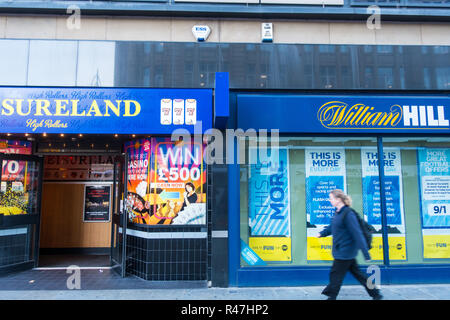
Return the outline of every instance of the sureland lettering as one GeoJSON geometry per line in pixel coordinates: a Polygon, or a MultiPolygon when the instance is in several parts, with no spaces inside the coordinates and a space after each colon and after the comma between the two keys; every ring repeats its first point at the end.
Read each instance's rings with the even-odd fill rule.
{"type": "MultiPolygon", "coordinates": [[[[108,117],[112,116],[123,117],[133,117],[139,115],[141,108],[140,104],[134,100],[92,100],[89,104],[79,105],[80,100],[56,99],[49,100],[47,99],[13,99],[7,98],[2,100],[1,105],[1,110],[0,114],[3,116],[42,116],[49,117],[53,116],[58,117],[108,117]]],[[[35,122],[40,124],[40,121],[35,122]]]]}

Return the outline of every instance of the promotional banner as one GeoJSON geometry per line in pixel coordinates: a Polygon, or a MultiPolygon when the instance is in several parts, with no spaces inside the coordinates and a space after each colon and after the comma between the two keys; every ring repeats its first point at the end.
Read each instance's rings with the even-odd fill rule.
{"type": "Polygon", "coordinates": [[[346,179],[345,152],[345,148],[323,147],[318,148],[311,148],[305,149],[306,189],[307,236],[307,260],[315,261],[326,260],[332,260],[331,247],[332,240],[331,237],[317,238],[317,234],[330,224],[332,216],[334,215],[335,209],[329,201],[329,191],[336,189],[340,189],[346,191],[346,179]]]}
{"type": "Polygon", "coordinates": [[[85,185],[85,200],[83,222],[106,222],[110,220],[110,205],[111,187],[108,185],[85,185]]]}
{"type": "Polygon", "coordinates": [[[429,259],[450,258],[450,149],[446,148],[419,148],[418,151],[421,206],[422,229],[424,249],[424,258],[429,259]]]}
{"type": "Polygon", "coordinates": [[[145,224],[149,224],[148,221],[151,215],[149,202],[146,199],[149,189],[151,158],[151,139],[141,139],[139,140],[131,141],[125,144],[125,151],[128,155],[127,174],[127,197],[126,206],[130,221],[136,223],[145,224]]]}
{"type": "Polygon", "coordinates": [[[2,161],[2,166],[0,186],[0,214],[7,215],[11,215],[26,214],[28,210],[29,198],[29,193],[32,181],[28,166],[29,162],[25,161],[17,161],[13,160],[7,161],[2,161]]]}
{"type": "Polygon", "coordinates": [[[185,129],[193,133],[195,124],[201,122],[203,131],[212,127],[212,89],[206,89],[105,88],[55,88],[1,87],[0,92],[0,131],[6,133],[68,133],[111,134],[170,134],[176,129],[185,129]]]}
{"type": "Polygon", "coordinates": [[[267,261],[274,261],[278,262],[287,261],[291,261],[291,237],[249,237],[249,246],[262,260],[267,261]]]}
{"type": "MultiPolygon", "coordinates": [[[[385,179],[385,186],[386,212],[389,248],[389,258],[392,260],[406,260],[406,240],[404,220],[403,193],[401,162],[401,153],[399,148],[384,148],[383,160],[385,179]]],[[[383,260],[382,224],[381,219],[380,194],[380,189],[377,148],[361,148],[362,183],[363,205],[363,214],[367,222],[377,230],[373,237],[372,249],[370,251],[373,260],[383,260]]]]}
{"type": "Polygon", "coordinates": [[[291,262],[290,211],[289,166],[289,156],[288,149],[284,148],[277,148],[276,154],[272,149],[269,156],[263,161],[252,153],[250,153],[250,158],[253,154],[255,161],[251,161],[249,169],[249,181],[248,185],[249,199],[249,223],[250,231],[249,246],[255,252],[265,261],[291,262]]]}
{"type": "MultiPolygon", "coordinates": [[[[7,215],[26,214],[28,209],[28,194],[27,189],[29,189],[32,182],[28,166],[28,162],[24,161],[9,160],[9,161],[4,160],[2,163],[2,167],[0,185],[0,214],[7,215]]],[[[11,154],[23,154],[30,155],[32,152],[31,142],[0,139],[0,153],[11,154]]]]}
{"type": "MultiPolygon", "coordinates": [[[[25,182],[25,179],[28,174],[27,171],[27,162],[25,161],[8,160],[8,161],[4,160],[2,163],[2,172],[1,181],[4,182],[8,181],[13,182],[21,182],[21,183],[25,182]]],[[[21,190],[13,190],[16,191],[23,191],[23,184],[21,190]]]]}
{"type": "Polygon", "coordinates": [[[241,238],[241,256],[242,258],[248,265],[253,266],[263,266],[267,265],[263,259],[261,259],[241,238]]]}
{"type": "Polygon", "coordinates": [[[182,225],[185,224],[206,224],[206,166],[204,162],[203,155],[204,146],[200,143],[194,142],[189,143],[179,142],[173,142],[166,138],[157,139],[153,137],[152,142],[154,146],[154,157],[151,176],[151,188],[150,203],[154,209],[154,217],[166,223],[182,225]]]}
{"type": "Polygon", "coordinates": [[[189,143],[171,141],[170,138],[152,138],[136,141],[129,144],[126,149],[129,155],[128,174],[128,209],[130,220],[135,223],[154,225],[159,224],[177,224],[181,225],[192,224],[206,224],[206,166],[203,159],[204,145],[195,142],[189,143]]]}
{"type": "Polygon", "coordinates": [[[273,157],[268,157],[268,161],[262,164],[259,160],[257,164],[251,164],[249,170],[249,214],[250,230],[251,236],[290,236],[290,211],[289,188],[289,172],[288,149],[284,148],[278,148],[278,161],[274,161],[273,157]]]}

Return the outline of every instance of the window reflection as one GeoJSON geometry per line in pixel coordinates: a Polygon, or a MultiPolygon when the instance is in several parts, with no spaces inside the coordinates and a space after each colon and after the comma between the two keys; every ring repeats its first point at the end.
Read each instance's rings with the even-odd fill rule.
{"type": "Polygon", "coordinates": [[[230,88],[307,89],[321,88],[346,89],[437,89],[446,90],[450,87],[449,47],[435,46],[391,46],[351,45],[274,44],[208,43],[99,41],[19,40],[6,40],[0,40],[0,85],[76,86],[160,87],[187,88],[214,88],[214,72],[230,72],[230,88]]]}
{"type": "Polygon", "coordinates": [[[440,89],[446,89],[450,88],[450,67],[440,67],[436,68],[436,74],[437,88],[440,89]]]}
{"type": "Polygon", "coordinates": [[[378,87],[381,88],[387,88],[389,89],[393,87],[393,69],[389,67],[381,67],[379,68],[378,69],[378,87]]]}
{"type": "Polygon", "coordinates": [[[77,85],[80,86],[114,86],[114,81],[115,49],[115,42],[91,41],[80,41],[78,47],[77,85]]]}
{"type": "Polygon", "coordinates": [[[30,40],[28,78],[27,85],[65,86],[76,86],[76,70],[78,45],[76,41],[63,41],[41,40],[30,40]]]}
{"type": "Polygon", "coordinates": [[[28,49],[29,41],[25,40],[0,40],[0,85],[26,85],[27,79],[28,49]]]}

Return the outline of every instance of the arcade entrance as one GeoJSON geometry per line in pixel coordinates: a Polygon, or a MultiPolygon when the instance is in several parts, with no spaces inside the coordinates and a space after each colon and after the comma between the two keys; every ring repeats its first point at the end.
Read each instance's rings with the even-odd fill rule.
{"type": "Polygon", "coordinates": [[[123,180],[119,186],[118,179],[122,176],[124,159],[120,152],[121,141],[119,137],[110,142],[108,137],[75,135],[71,136],[57,135],[26,135],[28,140],[13,140],[16,136],[9,134],[7,139],[1,139],[0,160],[2,167],[0,198],[0,273],[32,268],[45,269],[59,269],[74,265],[84,268],[110,268],[114,266],[112,240],[117,240],[112,235],[114,228],[112,214],[119,214],[119,194],[123,198],[123,180]]]}
{"type": "Polygon", "coordinates": [[[86,269],[112,269],[123,277],[131,274],[147,280],[162,281],[207,281],[208,236],[210,232],[207,205],[207,169],[203,161],[203,146],[185,142],[172,142],[166,137],[132,137],[116,135],[112,137],[88,135],[84,137],[77,135],[61,137],[60,135],[47,136],[29,135],[31,141],[5,140],[9,148],[16,143],[25,145],[20,155],[17,149],[0,154],[2,165],[2,179],[0,197],[0,274],[27,269],[44,270],[61,270],[73,265],[86,269]]]}

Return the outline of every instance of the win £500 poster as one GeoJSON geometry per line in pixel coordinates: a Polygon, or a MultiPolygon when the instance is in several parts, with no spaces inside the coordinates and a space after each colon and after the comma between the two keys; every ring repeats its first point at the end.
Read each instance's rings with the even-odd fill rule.
{"type": "Polygon", "coordinates": [[[203,159],[204,145],[193,142],[172,141],[168,138],[153,138],[134,141],[127,150],[129,155],[128,172],[128,208],[130,220],[135,223],[153,225],[190,225],[195,224],[199,225],[206,224],[206,166],[203,159]]]}

